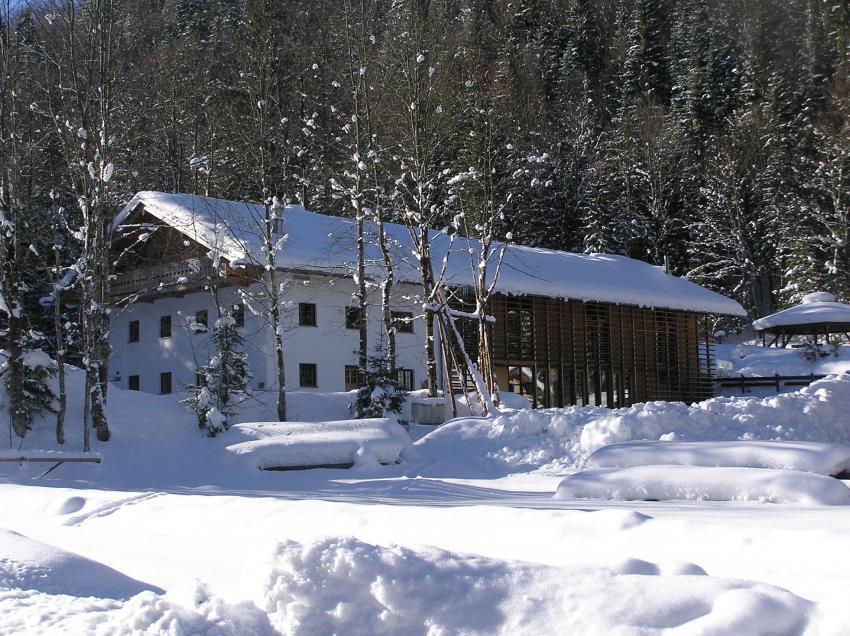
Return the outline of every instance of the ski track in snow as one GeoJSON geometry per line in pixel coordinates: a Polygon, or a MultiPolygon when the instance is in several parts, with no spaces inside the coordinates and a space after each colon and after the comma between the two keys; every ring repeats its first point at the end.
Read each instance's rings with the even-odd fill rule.
{"type": "Polygon", "coordinates": [[[63,525],[79,527],[84,523],[90,520],[108,516],[113,514],[128,506],[136,505],[157,498],[164,493],[153,492],[135,495],[106,503],[99,506],[89,512],[73,516],[64,521],[63,525]]]}

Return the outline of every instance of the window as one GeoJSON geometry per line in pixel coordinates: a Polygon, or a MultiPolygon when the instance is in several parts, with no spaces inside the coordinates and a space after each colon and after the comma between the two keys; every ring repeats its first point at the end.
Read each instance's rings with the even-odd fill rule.
{"type": "Polygon", "coordinates": [[[196,312],[195,319],[193,327],[193,331],[198,332],[203,332],[207,331],[209,323],[207,310],[200,310],[196,312]]]}
{"type": "Polygon", "coordinates": [[[206,378],[206,374],[196,371],[195,374],[195,386],[199,387],[203,387],[207,385],[206,378]]]}
{"type": "Polygon", "coordinates": [[[172,333],[172,321],[170,315],[166,315],[161,317],[160,322],[160,338],[166,338],[171,337],[172,333]]]}
{"type": "Polygon", "coordinates": [[[301,363],[299,366],[299,375],[300,387],[305,388],[317,388],[317,365],[313,363],[301,363]]]}
{"type": "Polygon", "coordinates": [[[140,391],[140,375],[132,375],[128,377],[128,390],[135,391],[140,391]]]}
{"type": "Polygon", "coordinates": [[[160,394],[168,394],[172,393],[172,375],[170,371],[165,373],[160,373],[160,394]]]}
{"type": "Polygon", "coordinates": [[[310,326],[314,327],[317,326],[316,313],[316,305],[312,303],[299,303],[299,326],[310,326]]]}
{"type": "Polygon", "coordinates": [[[140,324],[138,320],[134,320],[129,322],[128,342],[132,343],[139,342],[140,338],[140,324]]]}
{"type": "Polygon", "coordinates": [[[410,391],[414,390],[414,377],[413,370],[398,368],[396,371],[399,388],[405,391],[410,391]]]}
{"type": "Polygon", "coordinates": [[[347,329],[359,329],[361,320],[361,311],[359,307],[346,307],[345,312],[345,325],[347,329]]]}
{"type": "Polygon", "coordinates": [[[395,311],[391,313],[392,322],[395,327],[397,333],[414,333],[413,320],[413,314],[410,312],[395,311]]]}
{"type": "Polygon", "coordinates": [[[245,326],[245,308],[244,304],[235,304],[233,307],[233,317],[235,321],[235,325],[237,328],[241,328],[245,326]]]}
{"type": "Polygon", "coordinates": [[[359,365],[345,365],[344,373],[345,387],[345,391],[350,391],[359,388],[360,384],[359,377],[359,365]]]}

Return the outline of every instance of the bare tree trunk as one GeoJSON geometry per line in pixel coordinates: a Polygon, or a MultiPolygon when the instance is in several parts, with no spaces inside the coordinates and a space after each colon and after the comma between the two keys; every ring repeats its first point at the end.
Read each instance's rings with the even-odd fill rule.
{"type": "Polygon", "coordinates": [[[391,370],[396,368],[396,327],[393,322],[392,317],[391,299],[394,282],[394,271],[392,259],[389,250],[380,205],[376,205],[376,220],[378,232],[378,241],[385,271],[385,278],[381,285],[382,320],[387,340],[386,351],[388,363],[391,370]]]}
{"type": "Polygon", "coordinates": [[[83,415],[83,451],[88,453],[91,449],[90,439],[91,405],[91,390],[90,377],[89,373],[86,373],[85,378],[84,400],[83,415]]]}
{"type": "Polygon", "coordinates": [[[9,379],[7,384],[10,404],[10,420],[15,433],[19,438],[24,438],[27,433],[27,421],[25,407],[24,384],[24,375],[25,371],[23,357],[23,335],[21,321],[15,314],[15,301],[7,299],[12,310],[8,320],[9,364],[9,379]]]}
{"type": "Polygon", "coordinates": [[[59,293],[57,292],[55,301],[56,305],[54,312],[54,327],[57,343],[56,358],[58,377],[59,393],[57,397],[58,401],[58,407],[56,417],[56,439],[59,444],[64,444],[65,440],[64,423],[67,405],[67,397],[65,377],[64,350],[64,336],[61,323],[61,311],[59,293]]]}
{"type": "Polygon", "coordinates": [[[268,273],[268,287],[267,292],[269,303],[267,324],[272,334],[275,352],[275,367],[277,387],[277,413],[278,421],[286,421],[287,411],[283,336],[281,326],[281,306],[282,298],[281,283],[276,263],[276,253],[279,245],[275,240],[275,229],[280,220],[280,202],[275,198],[271,202],[267,200],[264,204],[264,213],[262,232],[263,248],[265,259],[265,268],[268,273]]]}
{"type": "Polygon", "coordinates": [[[435,313],[433,308],[435,288],[434,275],[432,267],[429,238],[429,230],[426,226],[419,228],[420,243],[418,247],[420,251],[419,261],[423,286],[423,308],[425,327],[424,333],[425,337],[424,350],[426,361],[426,372],[428,393],[430,397],[436,397],[438,390],[438,379],[435,349],[434,326],[435,313]]]}
{"type": "Polygon", "coordinates": [[[108,252],[105,235],[104,211],[95,209],[87,202],[82,205],[86,225],[85,258],[85,271],[83,291],[83,307],[86,332],[85,347],[86,357],[85,362],[87,393],[87,400],[91,414],[91,424],[95,428],[98,441],[109,441],[110,434],[106,412],[106,392],[109,355],[107,302],[106,291],[107,282],[108,252]]]}
{"type": "MultiPolygon", "coordinates": [[[[65,367],[64,363],[65,349],[64,331],[62,325],[60,278],[61,268],[61,259],[58,241],[58,237],[54,237],[54,252],[55,256],[54,265],[57,282],[54,288],[54,331],[56,342],[56,350],[55,357],[57,365],[59,390],[58,401],[58,408],[56,418],[56,439],[59,444],[64,444],[65,440],[64,425],[67,398],[66,396],[65,367]]],[[[60,225],[57,217],[57,230],[60,225]]]]}
{"type": "Polygon", "coordinates": [[[271,292],[271,303],[270,318],[274,341],[277,384],[277,416],[279,421],[286,421],[287,416],[286,389],[283,340],[281,330],[280,307],[280,290],[277,275],[272,263],[269,272],[271,292]]]}
{"type": "MultiPolygon", "coordinates": [[[[367,308],[367,290],[366,285],[364,219],[359,198],[356,202],[357,226],[357,289],[356,293],[358,312],[358,322],[359,340],[358,353],[359,379],[361,386],[365,385],[366,374],[368,370],[368,337],[367,308]]],[[[364,415],[361,403],[358,401],[358,417],[363,417],[364,415]]],[[[358,171],[358,184],[360,179],[358,171]]]]}

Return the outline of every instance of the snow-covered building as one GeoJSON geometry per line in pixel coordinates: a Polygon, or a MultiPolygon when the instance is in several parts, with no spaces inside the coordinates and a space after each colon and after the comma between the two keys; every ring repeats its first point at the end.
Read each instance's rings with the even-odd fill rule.
{"type": "MultiPolygon", "coordinates": [[[[706,315],[745,315],[743,308],[734,301],[643,262],[620,256],[570,253],[509,244],[488,314],[496,319],[492,323],[493,361],[500,388],[524,394],[536,405],[594,404],[617,406],[653,399],[697,400],[710,396],[712,355],[706,315]]],[[[252,390],[275,389],[274,351],[267,319],[251,308],[265,270],[262,248],[264,206],[192,195],[139,192],[115,218],[114,250],[118,267],[110,288],[121,309],[114,310],[111,331],[113,381],[125,388],[155,393],[177,392],[195,382],[195,367],[206,358],[209,336],[204,327],[215,319],[216,307],[231,304],[248,346],[252,390]],[[214,266],[223,277],[218,306],[207,289],[214,266]]],[[[351,219],[316,214],[294,205],[285,207],[276,234],[282,238],[275,260],[286,287],[282,307],[287,389],[338,392],[356,386],[358,335],[352,315],[356,256],[355,225],[351,219]]],[[[397,324],[397,368],[406,387],[419,389],[426,377],[419,272],[408,227],[386,224],[395,264],[393,307],[397,324]]],[[[455,289],[471,288],[477,243],[434,230],[431,246],[435,268],[444,269],[445,285],[455,289]]],[[[382,331],[378,289],[373,284],[367,320],[371,348],[379,343],[382,331]]],[[[377,283],[384,275],[378,246],[372,241],[367,250],[367,277],[377,283]]],[[[451,382],[440,354],[440,382],[451,382]]],[[[474,337],[466,345],[474,350],[474,337]]]]}

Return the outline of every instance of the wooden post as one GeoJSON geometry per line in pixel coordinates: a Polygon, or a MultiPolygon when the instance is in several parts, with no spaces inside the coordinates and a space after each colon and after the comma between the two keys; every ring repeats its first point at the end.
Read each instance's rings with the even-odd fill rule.
{"type": "Polygon", "coordinates": [[[457,406],[455,402],[451,384],[451,378],[446,349],[448,345],[442,324],[438,323],[440,342],[441,346],[440,347],[446,386],[444,393],[451,405],[453,419],[457,417],[457,406]]]}

